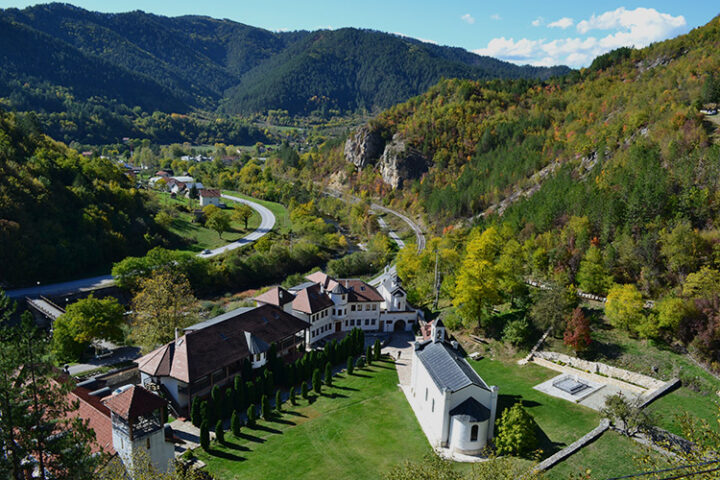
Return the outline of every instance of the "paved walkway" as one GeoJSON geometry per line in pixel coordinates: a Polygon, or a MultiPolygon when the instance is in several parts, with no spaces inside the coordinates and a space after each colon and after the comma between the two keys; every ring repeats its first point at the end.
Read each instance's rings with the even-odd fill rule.
{"type": "Polygon", "coordinates": [[[396,360],[396,369],[398,373],[399,383],[402,386],[409,386],[411,381],[413,344],[414,338],[412,332],[399,332],[392,335],[389,342],[382,350],[382,352],[389,355],[396,360]]]}
{"type": "Polygon", "coordinates": [[[81,375],[82,373],[96,369],[99,367],[114,365],[123,362],[134,360],[140,357],[140,348],[127,346],[128,347],[117,347],[113,348],[112,354],[103,358],[94,358],[84,363],[80,363],[73,365],[68,368],[68,373],[73,376],[81,375]]]}

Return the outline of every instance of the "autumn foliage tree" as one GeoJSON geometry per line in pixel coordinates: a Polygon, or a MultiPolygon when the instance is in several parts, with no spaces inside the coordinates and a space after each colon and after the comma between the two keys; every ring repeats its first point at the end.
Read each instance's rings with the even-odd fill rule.
{"type": "Polygon", "coordinates": [[[146,352],[158,346],[173,340],[175,328],[183,328],[195,322],[195,313],[196,299],[187,278],[182,274],[174,273],[168,269],[163,269],[155,272],[148,278],[141,281],[138,292],[132,300],[132,304],[134,315],[132,333],[132,339],[146,352]]]}
{"type": "Polygon", "coordinates": [[[566,329],[564,335],[564,343],[573,349],[576,353],[581,352],[587,349],[591,343],[591,333],[589,321],[585,316],[581,308],[574,308],[571,318],[568,320],[566,329]]]}

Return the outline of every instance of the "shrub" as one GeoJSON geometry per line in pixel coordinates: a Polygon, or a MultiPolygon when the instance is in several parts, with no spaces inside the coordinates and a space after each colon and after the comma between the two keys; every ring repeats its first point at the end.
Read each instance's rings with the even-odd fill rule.
{"type": "Polygon", "coordinates": [[[295,388],[296,387],[292,386],[289,391],[289,400],[292,406],[296,405],[296,393],[295,388]]]}
{"type": "Polygon", "coordinates": [[[203,419],[201,407],[201,399],[197,396],[193,401],[191,409],[191,418],[192,424],[196,427],[200,427],[203,419]]]}
{"type": "Polygon", "coordinates": [[[261,399],[261,408],[262,418],[266,420],[269,420],[271,416],[271,410],[269,402],[267,395],[263,395],[261,399]]]}
{"type": "Polygon", "coordinates": [[[282,398],[282,394],[280,390],[276,390],[275,401],[275,407],[278,412],[282,411],[282,406],[283,402],[282,398]]]}
{"type": "Polygon", "coordinates": [[[204,451],[209,451],[210,442],[209,431],[207,421],[203,421],[200,428],[200,444],[204,451]]]}
{"type": "Polygon", "coordinates": [[[332,376],[333,378],[331,364],[328,362],[325,367],[324,376],[324,381],[326,385],[331,386],[332,386],[332,376]]]}
{"type": "Polygon", "coordinates": [[[516,404],[504,411],[499,423],[498,430],[498,434],[495,442],[498,454],[522,455],[526,455],[535,450],[537,446],[536,427],[534,420],[525,410],[520,403],[516,404]]]}
{"type": "Polygon", "coordinates": [[[232,432],[235,437],[239,437],[241,429],[240,419],[238,414],[237,411],[233,411],[231,418],[231,428],[232,432]]]}
{"type": "Polygon", "coordinates": [[[353,367],[354,365],[352,356],[349,356],[347,359],[346,367],[348,376],[353,374],[353,367]]]}
{"type": "Polygon", "coordinates": [[[223,422],[222,420],[218,420],[215,429],[216,439],[220,444],[224,444],[225,443],[223,426],[223,422]]]}
{"type": "Polygon", "coordinates": [[[313,389],[316,394],[321,394],[322,386],[320,371],[320,370],[316,368],[313,373],[312,380],[313,389]]]}
{"type": "Polygon", "coordinates": [[[510,343],[515,346],[521,346],[527,344],[531,333],[530,325],[526,318],[522,318],[509,321],[503,330],[503,340],[510,343]]]}
{"type": "Polygon", "coordinates": [[[256,408],[254,404],[252,404],[248,407],[247,412],[247,425],[250,426],[254,426],[256,422],[256,408]]]}

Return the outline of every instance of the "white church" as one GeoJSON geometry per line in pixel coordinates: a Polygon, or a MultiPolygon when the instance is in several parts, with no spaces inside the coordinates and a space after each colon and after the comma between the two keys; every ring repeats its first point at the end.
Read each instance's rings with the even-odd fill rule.
{"type": "Polygon", "coordinates": [[[489,387],[468,363],[459,350],[457,342],[448,342],[444,325],[440,319],[432,324],[430,339],[416,342],[413,353],[410,389],[408,398],[425,434],[434,449],[447,449],[450,453],[474,456],[480,455],[494,435],[494,426],[497,410],[498,386],[489,387]]]}

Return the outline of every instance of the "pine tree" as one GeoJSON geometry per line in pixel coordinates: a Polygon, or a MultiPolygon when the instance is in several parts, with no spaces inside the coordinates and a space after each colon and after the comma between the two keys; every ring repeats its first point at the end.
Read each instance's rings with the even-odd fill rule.
{"type": "Polygon", "coordinates": [[[256,421],[256,408],[254,404],[250,404],[247,409],[247,425],[251,427],[255,425],[256,421]]]}
{"type": "Polygon", "coordinates": [[[296,405],[296,391],[294,386],[291,386],[289,392],[289,399],[292,406],[296,405]]]}
{"type": "Polygon", "coordinates": [[[283,403],[281,390],[277,390],[276,392],[275,399],[275,407],[278,412],[282,411],[282,405],[283,403]]]}
{"type": "Polygon", "coordinates": [[[198,396],[193,399],[191,410],[191,416],[192,424],[198,428],[201,424],[203,420],[201,410],[201,400],[198,396]]]}
{"type": "Polygon", "coordinates": [[[327,386],[332,386],[332,377],[333,379],[331,363],[327,362],[325,367],[324,376],[324,381],[327,386]]]}
{"type": "Polygon", "coordinates": [[[231,418],[231,429],[233,434],[236,438],[239,437],[241,429],[240,419],[238,414],[237,411],[233,411],[231,418]]]}
{"type": "Polygon", "coordinates": [[[207,421],[203,421],[200,428],[200,444],[204,451],[209,451],[210,447],[210,441],[209,430],[207,421]]]}
{"type": "Polygon", "coordinates": [[[263,395],[261,399],[261,408],[262,418],[265,420],[269,420],[271,417],[271,412],[272,412],[270,407],[269,402],[267,395],[263,395]]]}
{"type": "Polygon", "coordinates": [[[353,374],[353,357],[351,356],[350,355],[347,359],[347,364],[346,366],[348,376],[353,374]]]}
{"type": "Polygon", "coordinates": [[[320,395],[322,390],[322,386],[320,370],[316,368],[313,373],[312,380],[313,389],[316,394],[320,395]]]}
{"type": "Polygon", "coordinates": [[[224,436],[223,421],[222,420],[218,420],[215,429],[216,439],[220,444],[224,444],[225,443],[224,436]]]}

